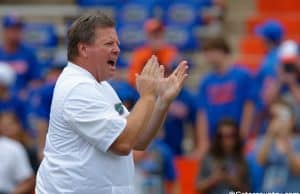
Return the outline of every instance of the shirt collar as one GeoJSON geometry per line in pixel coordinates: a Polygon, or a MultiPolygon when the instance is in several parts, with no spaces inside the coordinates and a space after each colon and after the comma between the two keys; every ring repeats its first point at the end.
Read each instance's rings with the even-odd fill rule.
{"type": "Polygon", "coordinates": [[[80,66],[73,63],[69,61],[68,62],[67,66],[76,71],[81,73],[82,74],[87,76],[95,80],[96,80],[94,76],[88,71],[80,66]]]}

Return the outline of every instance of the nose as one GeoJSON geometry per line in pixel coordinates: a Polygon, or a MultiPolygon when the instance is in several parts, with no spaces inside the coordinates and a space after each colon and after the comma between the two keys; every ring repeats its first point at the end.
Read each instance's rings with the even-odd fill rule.
{"type": "Polygon", "coordinates": [[[118,55],[119,55],[120,51],[119,45],[116,44],[113,48],[112,51],[113,54],[118,55]]]}

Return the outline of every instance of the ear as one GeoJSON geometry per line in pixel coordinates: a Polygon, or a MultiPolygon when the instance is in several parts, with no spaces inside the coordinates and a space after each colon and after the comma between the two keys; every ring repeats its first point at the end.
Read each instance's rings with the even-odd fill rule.
{"type": "Polygon", "coordinates": [[[81,57],[87,58],[88,56],[87,51],[88,49],[86,44],[82,43],[78,43],[77,46],[79,56],[83,56],[81,57]]]}

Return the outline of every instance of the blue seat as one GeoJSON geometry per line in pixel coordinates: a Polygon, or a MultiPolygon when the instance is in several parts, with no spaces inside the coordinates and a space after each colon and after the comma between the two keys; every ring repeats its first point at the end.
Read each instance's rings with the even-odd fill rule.
{"type": "Polygon", "coordinates": [[[137,24],[141,25],[149,18],[153,16],[153,3],[149,2],[144,2],[140,0],[136,0],[125,3],[119,6],[117,10],[117,18],[116,18],[118,23],[133,24],[137,24]]]}
{"type": "Polygon", "coordinates": [[[164,18],[164,19],[167,24],[174,24],[184,26],[191,26],[197,24],[199,20],[200,14],[200,10],[199,3],[196,3],[190,0],[182,1],[176,0],[171,3],[168,7],[165,13],[164,18]]]}
{"type": "Polygon", "coordinates": [[[118,33],[120,42],[121,43],[120,45],[121,49],[129,50],[133,50],[132,49],[142,45],[145,43],[145,35],[143,29],[144,28],[140,25],[128,24],[122,24],[124,25],[117,26],[118,33]]]}
{"type": "Polygon", "coordinates": [[[76,0],[76,3],[80,6],[84,7],[97,6],[115,6],[121,3],[123,3],[124,0],[76,0]]]}
{"type": "Polygon", "coordinates": [[[197,40],[195,34],[195,33],[192,28],[188,27],[184,27],[180,25],[167,25],[166,28],[166,38],[169,43],[172,44],[182,51],[186,51],[194,49],[197,47],[197,40]]]}
{"type": "Polygon", "coordinates": [[[29,23],[25,25],[24,32],[24,40],[26,44],[35,48],[48,47],[53,47],[57,46],[58,42],[58,39],[55,27],[53,24],[49,23],[29,23]]]}

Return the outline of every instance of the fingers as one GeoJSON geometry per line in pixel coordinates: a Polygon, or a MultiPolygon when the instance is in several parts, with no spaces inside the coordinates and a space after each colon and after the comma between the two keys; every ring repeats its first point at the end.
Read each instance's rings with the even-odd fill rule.
{"type": "Polygon", "coordinates": [[[160,70],[158,61],[156,56],[154,56],[153,64],[152,65],[151,69],[150,76],[157,77],[161,76],[160,75],[160,70]]]}
{"type": "Polygon", "coordinates": [[[152,55],[150,59],[147,62],[141,73],[141,74],[150,76],[151,77],[156,77],[160,75],[160,69],[158,61],[156,56],[154,55],[152,55]]]}
{"type": "Polygon", "coordinates": [[[176,75],[180,78],[185,74],[186,74],[187,68],[188,70],[187,61],[182,61],[178,66],[178,70],[176,75]]]}
{"type": "Polygon", "coordinates": [[[184,61],[180,62],[180,63],[178,67],[178,70],[176,75],[179,82],[180,87],[183,87],[184,82],[186,79],[188,75],[187,72],[188,67],[187,62],[188,61],[184,61]]]}
{"type": "Polygon", "coordinates": [[[154,55],[152,55],[149,60],[148,60],[141,73],[142,74],[148,74],[151,69],[150,69],[152,66],[154,59],[154,55]]]}
{"type": "Polygon", "coordinates": [[[160,65],[159,68],[159,74],[160,78],[164,78],[164,74],[165,70],[163,65],[160,65]]]}

